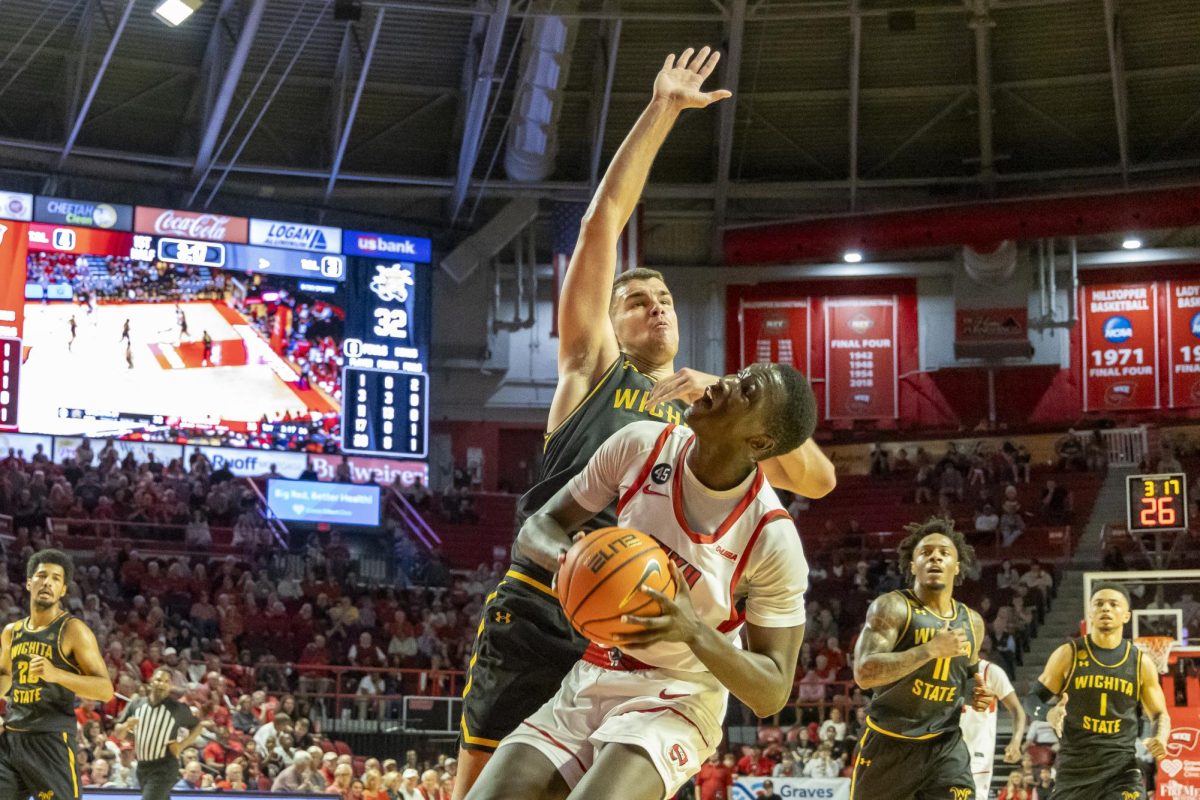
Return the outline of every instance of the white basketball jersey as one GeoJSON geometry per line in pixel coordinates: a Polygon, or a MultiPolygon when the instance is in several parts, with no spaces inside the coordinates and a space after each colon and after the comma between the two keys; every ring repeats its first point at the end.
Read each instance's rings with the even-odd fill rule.
{"type": "MultiPolygon", "coordinates": [[[[687,428],[653,422],[638,422],[628,425],[605,442],[582,471],[568,485],[574,499],[587,510],[600,510],[618,496],[618,525],[641,531],[655,538],[675,562],[689,585],[692,604],[703,622],[722,633],[738,647],[743,621],[766,627],[789,627],[804,624],[808,569],[796,527],[759,469],[737,488],[722,493],[705,488],[691,473],[684,460],[696,441],[695,434],[687,428]]],[[[628,655],[650,666],[695,673],[706,669],[685,644],[673,642],[628,649],[628,655]]]]}
{"type": "Polygon", "coordinates": [[[985,660],[981,659],[978,663],[978,670],[983,676],[984,687],[995,696],[986,712],[977,712],[967,704],[963,706],[960,724],[973,764],[991,764],[995,755],[997,729],[998,701],[1014,691],[1012,684],[1003,669],[985,660]]]}

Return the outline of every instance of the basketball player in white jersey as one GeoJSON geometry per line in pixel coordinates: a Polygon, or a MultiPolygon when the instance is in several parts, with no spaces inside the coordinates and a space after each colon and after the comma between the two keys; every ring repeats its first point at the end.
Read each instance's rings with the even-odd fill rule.
{"type": "Polygon", "coordinates": [[[616,499],[618,524],[653,535],[668,553],[678,592],[674,601],[651,591],[664,609],[659,617],[626,619],[644,628],[621,638],[620,650],[591,645],[552,698],[504,740],[468,795],[468,800],[588,799],[657,800],[674,795],[716,749],[730,691],[762,718],[777,712],[789,698],[805,622],[804,598],[808,569],[795,525],[766,481],[758,462],[802,445],[815,426],[815,401],[806,378],[787,365],[757,364],[712,386],[684,412],[690,429],[651,421],[632,423],[610,437],[576,476],[523,525],[516,542],[525,555],[552,571],[572,542],[569,535],[616,499]],[[740,645],[744,627],[748,647],[740,645]]]}
{"type": "Polygon", "coordinates": [[[977,800],[986,800],[989,795],[994,768],[997,731],[998,706],[1003,705],[1012,717],[1012,735],[1004,753],[1004,763],[1015,764],[1021,761],[1021,744],[1024,738],[1027,717],[1008,677],[1002,668],[981,658],[978,663],[978,674],[982,676],[983,686],[993,698],[986,711],[976,711],[969,704],[963,706],[960,722],[964,740],[970,753],[972,774],[975,782],[977,800]]]}

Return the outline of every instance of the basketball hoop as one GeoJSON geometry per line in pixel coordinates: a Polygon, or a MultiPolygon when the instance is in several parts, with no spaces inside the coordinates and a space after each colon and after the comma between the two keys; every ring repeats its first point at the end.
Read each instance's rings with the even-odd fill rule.
{"type": "Polygon", "coordinates": [[[1140,636],[1134,639],[1134,644],[1143,652],[1149,656],[1160,674],[1166,674],[1169,670],[1169,654],[1175,643],[1174,637],[1168,636],[1140,636]]]}

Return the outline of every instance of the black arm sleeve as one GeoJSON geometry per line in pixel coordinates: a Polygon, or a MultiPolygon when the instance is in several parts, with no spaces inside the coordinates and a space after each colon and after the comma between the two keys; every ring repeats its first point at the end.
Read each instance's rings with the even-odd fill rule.
{"type": "Polygon", "coordinates": [[[1058,695],[1038,680],[1037,687],[1033,692],[1033,693],[1043,705],[1044,704],[1048,703],[1050,699],[1058,695]]]}

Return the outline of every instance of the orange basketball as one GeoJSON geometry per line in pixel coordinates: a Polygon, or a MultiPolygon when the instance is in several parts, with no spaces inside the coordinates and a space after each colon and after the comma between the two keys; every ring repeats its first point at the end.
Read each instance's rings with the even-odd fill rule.
{"type": "Polygon", "coordinates": [[[626,528],[610,527],[594,531],[572,546],[558,572],[556,587],[561,605],[574,628],[591,640],[609,647],[619,646],[613,636],[640,630],[642,626],[621,622],[622,615],[655,616],[661,612],[660,604],[640,589],[644,585],[673,599],[677,591],[668,566],[668,557],[655,539],[639,531],[626,528]]]}

